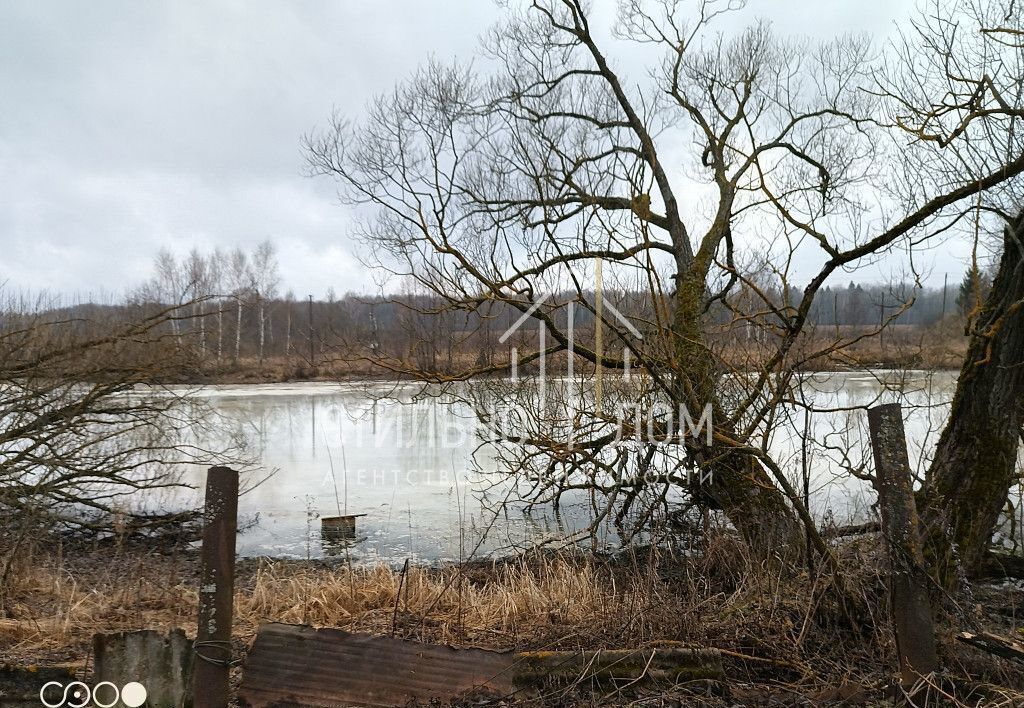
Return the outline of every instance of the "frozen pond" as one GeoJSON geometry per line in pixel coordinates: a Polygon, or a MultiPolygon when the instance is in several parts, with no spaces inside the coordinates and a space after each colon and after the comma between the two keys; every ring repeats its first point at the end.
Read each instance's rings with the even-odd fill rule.
{"type": "MultiPolygon", "coordinates": [[[[568,502],[558,515],[540,508],[528,516],[517,510],[493,511],[508,486],[494,458],[474,435],[474,420],[463,406],[435,399],[411,402],[411,388],[365,383],[307,383],[203,388],[199,393],[227,420],[247,431],[263,468],[274,473],[242,495],[239,504],[241,522],[253,522],[238,539],[240,555],[317,556],[345,550],[322,546],[319,517],[358,513],[358,541],[346,549],[353,561],[439,561],[506,552],[561,537],[586,527],[591,518],[589,504],[568,502]],[[386,392],[394,398],[376,400],[386,392]]],[[[944,420],[955,380],[953,374],[817,374],[807,381],[806,393],[822,411],[807,420],[801,408],[786,408],[792,419],[784,420],[771,442],[771,450],[802,492],[804,468],[810,470],[809,496],[814,514],[841,523],[865,518],[874,499],[866,483],[847,471],[864,461],[866,437],[865,406],[899,399],[907,408],[907,430],[913,465],[933,444],[944,420]]],[[[150,501],[167,507],[199,502],[196,491],[174,491],[173,497],[150,501]]],[[[203,470],[187,472],[188,481],[201,487],[203,470]]],[[[614,544],[614,532],[608,528],[598,542],[614,544]]],[[[251,486],[262,475],[252,474],[242,484],[251,486]]]]}

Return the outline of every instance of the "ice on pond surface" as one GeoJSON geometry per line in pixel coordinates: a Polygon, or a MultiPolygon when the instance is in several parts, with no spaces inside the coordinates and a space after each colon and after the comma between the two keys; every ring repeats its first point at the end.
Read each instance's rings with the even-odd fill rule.
{"type": "MultiPolygon", "coordinates": [[[[342,554],[357,562],[441,561],[503,553],[566,537],[589,526],[594,513],[585,495],[567,496],[557,514],[547,505],[526,514],[516,507],[499,508],[509,489],[508,479],[488,447],[481,447],[474,419],[465,405],[437,398],[414,399],[415,387],[385,382],[346,382],[202,387],[188,391],[209,403],[226,421],[246,432],[264,469],[274,473],[256,485],[261,473],[248,474],[248,489],[239,500],[240,523],[248,525],[237,541],[239,554],[299,557],[342,554]],[[324,544],[320,537],[320,518],[359,513],[354,540],[324,544]]],[[[953,373],[808,374],[807,388],[819,409],[807,430],[802,408],[784,406],[782,420],[769,445],[775,458],[801,491],[800,474],[805,457],[812,472],[809,492],[813,514],[840,523],[863,520],[875,498],[865,482],[846,471],[867,459],[865,406],[889,400],[902,390],[911,460],[932,447],[944,421],[955,379],[953,373]]],[[[204,471],[196,468],[185,475],[196,490],[161,491],[147,503],[171,508],[199,504],[204,471]]],[[[604,524],[597,540],[598,546],[614,546],[617,537],[611,524],[604,524]]]]}

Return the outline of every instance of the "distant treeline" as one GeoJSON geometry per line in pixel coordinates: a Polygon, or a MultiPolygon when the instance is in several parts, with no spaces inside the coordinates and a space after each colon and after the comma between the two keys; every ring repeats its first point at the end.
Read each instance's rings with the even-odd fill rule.
{"type": "MultiPolygon", "coordinates": [[[[360,347],[367,353],[400,358],[416,352],[432,361],[467,347],[489,353],[499,347],[498,339],[520,318],[521,311],[496,301],[478,312],[439,311],[441,303],[427,296],[365,296],[349,294],[333,299],[259,298],[252,293],[235,293],[228,296],[213,296],[181,305],[178,319],[164,326],[207,359],[226,360],[287,356],[316,360],[360,347]]],[[[969,307],[957,288],[922,288],[873,285],[851,285],[845,288],[824,288],[811,311],[809,320],[817,326],[873,327],[891,318],[898,325],[933,326],[943,315],[961,317],[969,307]]],[[[49,320],[64,319],[91,330],[104,321],[126,321],[173,305],[152,300],[113,305],[85,304],[55,308],[31,316],[49,320]]],[[[606,292],[605,300],[637,323],[650,322],[648,298],[638,293],[606,292]]],[[[574,308],[574,322],[583,340],[593,328],[594,315],[586,305],[577,303],[574,308]]],[[[533,339],[536,322],[525,323],[505,346],[533,339]]],[[[723,304],[712,309],[711,321],[724,325],[734,316],[723,304]]],[[[16,318],[9,307],[3,319],[7,326],[25,322],[26,313],[16,318]]],[[[555,321],[563,326],[568,315],[563,304],[551,313],[555,321]]],[[[568,294],[552,297],[552,303],[568,301],[568,294]]],[[[799,292],[791,289],[789,302],[799,301],[799,292]]],[[[593,304],[592,292],[582,298],[593,304]]]]}
{"type": "MultiPolygon", "coordinates": [[[[438,298],[424,295],[363,296],[354,294],[302,299],[280,292],[275,246],[264,241],[250,255],[239,250],[204,255],[194,250],[180,261],[165,250],[155,259],[154,276],[123,302],[114,304],[87,303],[55,307],[9,293],[0,306],[0,330],[27,324],[27,318],[63,319],[91,329],[103,322],[122,322],[173,306],[179,310],[164,328],[206,361],[226,362],[284,356],[313,361],[350,356],[414,357],[427,367],[471,352],[481,363],[491,363],[494,352],[534,339],[537,322],[526,323],[503,344],[498,340],[521,317],[521,311],[506,303],[489,301],[474,310],[453,309],[438,298]]],[[[876,327],[883,323],[930,327],[946,317],[963,317],[988,287],[987,275],[973,271],[944,288],[922,287],[913,283],[825,286],[816,298],[808,316],[814,326],[876,327]]],[[[787,305],[800,302],[803,290],[759,284],[757,291],[739,285],[726,299],[714,302],[709,312],[709,323],[746,339],[755,323],[776,324],[764,299],[784,312],[787,305]],[[743,321],[730,329],[729,322],[743,321]]],[[[593,329],[593,292],[582,296],[566,292],[549,298],[550,315],[562,327],[568,316],[564,303],[575,299],[574,322],[582,343],[593,329]]],[[[607,291],[604,299],[643,330],[656,321],[655,305],[648,293],[607,291]]]]}
{"type": "MultiPolygon", "coordinates": [[[[820,325],[860,326],[878,325],[895,316],[894,324],[931,326],[953,313],[963,317],[972,309],[979,293],[982,297],[991,283],[985,274],[976,275],[973,281],[968,273],[963,279],[942,287],[924,287],[906,283],[895,285],[863,285],[851,283],[845,287],[825,286],[814,300],[809,315],[810,322],[820,325]]],[[[797,302],[802,292],[794,289],[790,301],[797,302]]]]}

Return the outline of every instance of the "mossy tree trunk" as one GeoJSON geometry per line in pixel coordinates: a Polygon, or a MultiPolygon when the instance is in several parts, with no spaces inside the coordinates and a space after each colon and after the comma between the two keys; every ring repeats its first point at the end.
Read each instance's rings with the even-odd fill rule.
{"type": "Polygon", "coordinates": [[[1005,230],[1003,255],[993,285],[980,310],[956,388],[949,420],[940,438],[923,494],[923,520],[928,540],[928,554],[940,579],[948,586],[955,582],[956,556],[969,576],[979,570],[1015,478],[1024,399],[1024,243],[1024,212],[1005,230]]]}
{"type": "MultiPolygon", "coordinates": [[[[748,546],[759,556],[788,549],[799,549],[803,539],[800,525],[785,496],[759,461],[749,453],[717,443],[709,447],[701,445],[699,440],[693,440],[695,461],[711,475],[709,481],[694,491],[722,511],[743,537],[748,546]]],[[[727,415],[718,402],[721,372],[706,341],[703,321],[707,294],[705,285],[713,251],[706,244],[719,242],[720,238],[706,238],[692,265],[678,275],[673,320],[677,398],[686,404],[691,413],[697,413],[710,403],[715,430],[730,439],[735,439],[734,430],[724,423],[727,415]]]]}

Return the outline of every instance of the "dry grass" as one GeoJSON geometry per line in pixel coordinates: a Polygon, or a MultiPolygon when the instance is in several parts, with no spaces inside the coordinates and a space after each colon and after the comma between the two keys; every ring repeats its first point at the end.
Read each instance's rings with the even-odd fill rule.
{"type": "Polygon", "coordinates": [[[641,591],[639,587],[619,588],[600,579],[593,564],[556,558],[498,565],[487,569],[488,579],[475,581],[454,567],[437,570],[411,568],[405,577],[385,567],[319,570],[269,562],[255,570],[251,587],[238,595],[238,610],[243,622],[252,626],[268,619],[321,626],[357,627],[368,631],[412,633],[434,641],[449,643],[471,642],[504,647],[516,646],[525,638],[545,634],[554,624],[564,628],[581,628],[603,613],[620,614],[636,601],[641,591]]]}
{"type": "MultiPolygon", "coordinates": [[[[940,324],[930,327],[900,325],[888,327],[881,336],[874,328],[845,326],[839,328],[819,327],[803,333],[790,353],[790,361],[800,361],[806,370],[839,371],[878,368],[938,370],[959,370],[967,350],[968,338],[964,335],[963,324],[954,317],[940,324]]],[[[737,340],[732,336],[716,337],[713,332],[710,336],[715,351],[728,365],[739,370],[759,370],[769,358],[775,354],[777,342],[773,339],[764,342],[737,340]]]]}
{"type": "MultiPolygon", "coordinates": [[[[845,626],[828,582],[799,573],[781,574],[746,559],[733,538],[718,537],[700,558],[681,559],[651,552],[613,561],[575,554],[534,554],[511,561],[435,569],[411,568],[406,575],[386,567],[354,568],[320,562],[249,560],[238,564],[235,633],[239,651],[244,651],[260,624],[272,620],[410,637],[428,641],[499,649],[641,647],[672,641],[724,649],[731,679],[757,693],[776,689],[812,695],[844,685],[867,686],[873,691],[889,680],[893,648],[885,622],[884,593],[870,545],[848,547],[843,564],[861,570],[846,583],[865,598],[876,631],[861,634],[845,626]]],[[[38,551],[20,560],[7,595],[7,617],[0,620],[0,663],[86,665],[93,632],[194,626],[197,605],[196,558],[191,554],[168,556],[110,550],[60,554],[38,551]]],[[[961,678],[1021,688],[1006,665],[976,654],[966,662],[946,631],[943,644],[948,664],[966,672],[961,678]]]]}
{"type": "MultiPolygon", "coordinates": [[[[604,638],[610,642],[623,635],[644,639],[662,638],[667,630],[677,639],[689,613],[683,612],[683,598],[650,573],[626,573],[584,557],[539,555],[515,561],[435,569],[412,567],[406,574],[381,566],[349,569],[343,565],[289,561],[253,560],[240,562],[235,603],[236,634],[244,641],[252,637],[260,623],[273,620],[376,632],[393,632],[446,643],[472,643],[498,648],[560,644],[604,638]]],[[[71,661],[87,653],[92,632],[193,625],[197,604],[194,556],[167,557],[132,553],[110,554],[98,553],[69,557],[36,555],[23,561],[8,594],[8,618],[0,620],[0,660],[45,661],[48,657],[71,661]]]]}
{"type": "MultiPolygon", "coordinates": [[[[882,336],[864,336],[875,330],[865,327],[842,326],[838,331],[830,327],[819,327],[802,337],[795,351],[802,356],[811,351],[822,350],[840,340],[855,343],[845,345],[834,355],[814,359],[807,366],[824,370],[875,367],[942,369],[959,370],[968,344],[960,319],[951,316],[941,324],[929,327],[898,325],[888,327],[882,336]]],[[[322,357],[314,369],[300,356],[268,356],[261,363],[256,357],[244,357],[237,361],[227,357],[220,361],[209,359],[200,364],[196,363],[181,372],[181,383],[214,383],[229,384],[307,381],[334,381],[350,379],[389,378],[394,376],[388,369],[338,353],[322,357]]],[[[715,348],[725,361],[739,369],[758,368],[766,358],[775,352],[774,341],[761,345],[730,337],[719,341],[715,348]]],[[[439,360],[437,366],[455,371],[469,370],[476,365],[479,352],[471,348],[458,351],[449,366],[446,360],[439,360]]],[[[417,369],[415,362],[397,360],[390,363],[399,368],[417,369]]],[[[558,354],[548,364],[557,367],[558,354]]],[[[710,339],[717,341],[713,332],[710,339]]]]}

